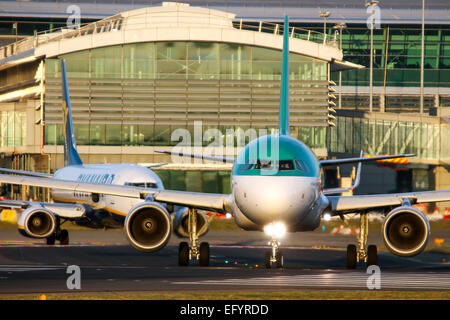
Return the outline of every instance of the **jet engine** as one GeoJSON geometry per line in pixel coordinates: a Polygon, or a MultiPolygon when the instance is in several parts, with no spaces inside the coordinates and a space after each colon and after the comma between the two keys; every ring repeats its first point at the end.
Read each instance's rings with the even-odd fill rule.
{"type": "Polygon", "coordinates": [[[416,208],[409,206],[401,206],[391,211],[386,217],[382,227],[382,233],[385,245],[391,252],[399,256],[408,257],[414,256],[422,252],[426,246],[429,238],[430,228],[428,220],[424,214],[416,208]]]}
{"type": "Polygon", "coordinates": [[[50,236],[55,233],[56,227],[56,218],[52,212],[42,207],[34,207],[32,206],[23,211],[20,215],[18,220],[19,232],[23,235],[28,237],[37,238],[46,238],[50,236]]]}
{"type": "Polygon", "coordinates": [[[165,207],[158,203],[154,202],[144,202],[133,207],[127,215],[124,224],[124,228],[127,238],[133,247],[140,251],[147,252],[153,252],[158,250],[165,246],[169,240],[172,228],[170,216],[165,207]]]}
{"type": "MultiPolygon", "coordinates": [[[[188,214],[188,208],[182,208],[175,213],[174,218],[173,224],[174,232],[179,238],[189,238],[188,214]]],[[[199,237],[205,235],[209,230],[208,218],[203,214],[196,211],[197,219],[197,233],[199,237]]]]}

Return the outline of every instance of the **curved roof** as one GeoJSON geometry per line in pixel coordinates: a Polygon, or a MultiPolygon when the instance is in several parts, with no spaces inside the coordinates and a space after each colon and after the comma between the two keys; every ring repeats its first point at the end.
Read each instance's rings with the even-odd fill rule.
{"type": "MultiPolygon", "coordinates": [[[[163,3],[163,6],[138,9],[118,14],[100,21],[89,24],[79,29],[70,30],[66,29],[48,34],[40,35],[35,46],[34,56],[54,57],[59,55],[81,50],[130,43],[164,41],[201,41],[235,43],[281,50],[282,46],[281,26],[274,26],[273,33],[253,31],[234,28],[233,23],[234,14],[206,8],[192,7],[187,4],[179,3],[163,3]]],[[[290,51],[296,53],[327,61],[342,60],[342,51],[336,47],[334,43],[323,44],[291,37],[290,42],[290,51]]]]}

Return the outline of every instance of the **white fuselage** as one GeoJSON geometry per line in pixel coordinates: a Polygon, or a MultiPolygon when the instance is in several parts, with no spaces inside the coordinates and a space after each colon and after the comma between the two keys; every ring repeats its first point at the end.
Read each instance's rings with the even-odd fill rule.
{"type": "Polygon", "coordinates": [[[282,221],[289,225],[298,223],[302,220],[303,216],[309,212],[318,198],[319,194],[320,181],[312,177],[266,176],[233,176],[232,182],[233,186],[233,198],[236,204],[239,208],[249,219],[257,224],[264,225],[276,221],[282,221]]]}
{"type": "MultiPolygon", "coordinates": [[[[320,192],[320,180],[316,177],[281,176],[246,176],[232,175],[231,180],[233,206],[238,212],[233,212],[234,216],[242,214],[255,225],[262,227],[272,222],[282,221],[288,226],[295,226],[303,224],[301,229],[312,230],[316,228],[322,212],[318,207],[323,208],[327,205],[320,192]]],[[[103,184],[127,185],[145,187],[153,187],[157,189],[164,189],[162,181],[152,170],[138,165],[126,164],[110,164],[106,165],[91,165],[69,166],[56,171],[54,178],[64,180],[103,184]]],[[[96,210],[103,210],[115,215],[125,217],[134,206],[144,201],[143,199],[131,198],[109,195],[87,193],[55,189],[51,191],[55,202],[78,203],[86,204],[96,210]]]]}
{"type": "MultiPolygon", "coordinates": [[[[110,164],[100,165],[97,164],[93,165],[69,166],[55,171],[54,179],[85,182],[90,183],[139,186],[144,187],[153,187],[156,189],[164,189],[163,185],[158,175],[148,168],[137,165],[129,164],[110,164]]],[[[84,203],[96,209],[102,209],[114,214],[125,217],[130,210],[137,204],[145,200],[111,195],[103,195],[99,192],[98,199],[91,193],[76,192],[56,189],[52,189],[52,195],[55,202],[84,203]]]]}

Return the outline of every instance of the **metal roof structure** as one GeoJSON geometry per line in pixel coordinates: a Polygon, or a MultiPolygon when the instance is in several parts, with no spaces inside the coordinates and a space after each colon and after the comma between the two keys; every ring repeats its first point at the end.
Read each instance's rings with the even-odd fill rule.
{"type": "MultiPolygon", "coordinates": [[[[319,15],[319,10],[328,10],[331,14],[327,21],[332,23],[343,22],[350,24],[363,24],[367,22],[368,15],[364,0],[282,0],[278,1],[272,0],[185,0],[191,5],[235,13],[237,19],[242,19],[248,21],[257,21],[261,20],[277,22],[281,22],[285,14],[289,15],[291,22],[315,23],[322,23],[323,19],[319,15]]],[[[101,19],[122,12],[150,6],[159,6],[164,1],[150,0],[76,0],[70,3],[63,0],[46,1],[42,0],[10,1],[0,0],[0,17],[57,18],[63,19],[68,17],[67,9],[72,5],[77,5],[81,10],[82,19],[101,19]]],[[[381,24],[421,24],[422,0],[398,0],[394,1],[380,0],[381,24]]],[[[425,20],[427,24],[450,24],[450,13],[448,0],[426,0],[425,20]]]]}

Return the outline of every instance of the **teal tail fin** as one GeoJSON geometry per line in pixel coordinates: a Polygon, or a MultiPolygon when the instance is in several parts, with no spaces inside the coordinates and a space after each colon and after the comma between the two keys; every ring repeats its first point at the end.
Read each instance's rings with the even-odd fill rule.
{"type": "Polygon", "coordinates": [[[285,16],[284,29],[283,42],[282,71],[280,105],[280,126],[279,124],[280,135],[289,135],[290,131],[289,126],[289,26],[288,15],[285,16]]]}
{"type": "Polygon", "coordinates": [[[66,166],[75,165],[82,165],[81,159],[77,151],[77,148],[72,118],[70,99],[67,77],[65,60],[61,59],[62,86],[63,101],[62,106],[64,114],[63,113],[64,129],[64,146],[65,164],[66,166]]]}

